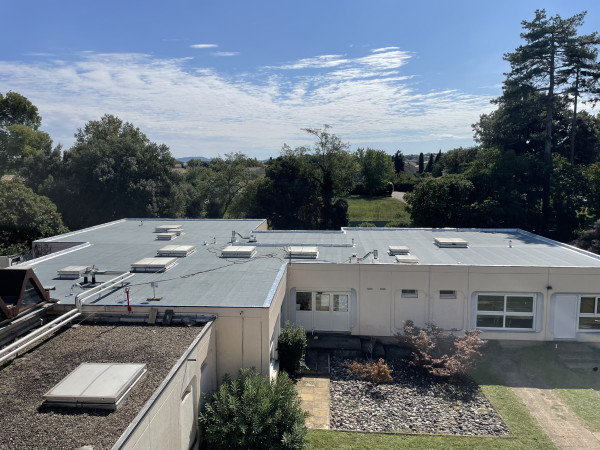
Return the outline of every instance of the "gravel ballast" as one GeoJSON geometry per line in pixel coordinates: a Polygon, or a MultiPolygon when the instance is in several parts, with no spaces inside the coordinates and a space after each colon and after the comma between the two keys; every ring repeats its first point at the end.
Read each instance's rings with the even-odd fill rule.
{"type": "Polygon", "coordinates": [[[0,449],[75,449],[88,445],[95,450],[111,448],[169,372],[173,366],[201,331],[199,327],[142,326],[118,324],[88,325],[82,324],[65,330],[47,339],[0,370],[0,449]],[[44,405],[42,396],[83,362],[118,363],[146,363],[148,373],[132,390],[130,395],[116,411],[81,408],[77,409],[50,407],[44,405]]]}
{"type": "Polygon", "coordinates": [[[348,374],[344,359],[334,356],[331,361],[330,406],[331,417],[330,422],[331,429],[355,431],[430,434],[442,434],[468,436],[504,436],[510,433],[509,429],[479,389],[476,383],[468,378],[458,382],[450,383],[443,379],[430,376],[425,372],[410,365],[405,360],[388,361],[394,381],[388,383],[375,385],[356,376],[348,374]]]}

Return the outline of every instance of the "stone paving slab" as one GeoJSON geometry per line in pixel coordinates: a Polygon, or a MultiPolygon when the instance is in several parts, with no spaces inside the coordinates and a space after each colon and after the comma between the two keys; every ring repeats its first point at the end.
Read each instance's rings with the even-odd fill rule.
{"type": "Polygon", "coordinates": [[[302,401],[302,408],[310,413],[306,421],[306,424],[308,428],[329,430],[330,426],[330,402],[329,385],[330,381],[328,377],[301,377],[296,384],[296,388],[302,401]]]}

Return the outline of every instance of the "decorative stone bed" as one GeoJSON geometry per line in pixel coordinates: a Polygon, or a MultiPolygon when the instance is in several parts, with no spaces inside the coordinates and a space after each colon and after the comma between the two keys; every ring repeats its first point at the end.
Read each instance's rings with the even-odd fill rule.
{"type": "MultiPolygon", "coordinates": [[[[387,361],[389,367],[393,369],[392,376],[394,380],[389,383],[376,385],[348,373],[343,358],[334,355],[331,360],[330,405],[330,429],[375,432],[388,432],[426,434],[441,434],[471,436],[504,436],[510,433],[509,429],[479,389],[478,385],[470,379],[463,379],[457,382],[450,383],[445,380],[431,376],[403,360],[387,361]]],[[[359,358],[359,362],[367,361],[359,358]]]]}

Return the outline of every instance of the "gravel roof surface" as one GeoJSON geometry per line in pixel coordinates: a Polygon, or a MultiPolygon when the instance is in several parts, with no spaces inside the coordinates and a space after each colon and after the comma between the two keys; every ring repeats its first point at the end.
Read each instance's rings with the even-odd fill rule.
{"type": "Polygon", "coordinates": [[[94,450],[111,448],[169,372],[172,367],[201,331],[200,327],[161,327],[118,324],[78,324],[48,339],[0,370],[0,449],[74,449],[86,445],[92,445],[94,450]],[[43,406],[43,395],[83,362],[118,363],[146,363],[148,373],[132,390],[130,395],[116,411],[60,408],[43,406]]]}

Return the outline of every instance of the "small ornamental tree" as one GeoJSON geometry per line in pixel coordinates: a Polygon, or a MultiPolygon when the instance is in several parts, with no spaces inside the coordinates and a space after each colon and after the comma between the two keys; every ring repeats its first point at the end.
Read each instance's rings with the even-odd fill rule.
{"type": "Polygon", "coordinates": [[[445,377],[451,377],[465,374],[474,368],[481,354],[480,349],[486,342],[479,337],[481,330],[474,330],[466,331],[463,336],[457,336],[452,333],[447,333],[433,323],[426,323],[424,328],[416,327],[412,321],[408,320],[404,325],[403,333],[395,334],[401,344],[408,345],[412,350],[412,359],[411,364],[423,368],[433,375],[445,377]]]}
{"type": "Polygon", "coordinates": [[[278,339],[279,369],[292,375],[299,371],[304,365],[305,351],[307,344],[306,331],[302,326],[293,324],[287,321],[285,327],[281,331],[278,339]]]}
{"type": "Polygon", "coordinates": [[[374,384],[378,384],[392,381],[393,379],[391,375],[392,370],[388,366],[383,358],[379,358],[377,362],[360,363],[355,361],[345,363],[348,368],[348,373],[350,374],[359,376],[364,379],[370,379],[374,384]]]}
{"type": "Polygon", "coordinates": [[[285,373],[281,373],[273,380],[258,374],[255,369],[241,369],[237,380],[232,380],[229,376],[225,376],[222,386],[209,397],[199,417],[203,438],[208,448],[215,449],[302,449],[307,430],[304,422],[308,414],[301,407],[301,403],[293,383],[285,373]]]}

